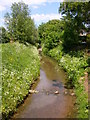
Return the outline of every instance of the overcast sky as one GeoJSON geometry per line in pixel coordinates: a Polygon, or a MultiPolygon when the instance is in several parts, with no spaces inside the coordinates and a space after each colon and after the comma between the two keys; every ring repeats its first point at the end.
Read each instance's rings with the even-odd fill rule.
{"type": "Polygon", "coordinates": [[[31,16],[34,20],[36,25],[37,26],[43,22],[47,22],[48,20],[55,19],[60,19],[61,17],[62,16],[58,13],[59,5],[60,7],[60,2],[64,1],[62,0],[0,0],[0,25],[1,27],[4,23],[4,16],[6,12],[10,12],[10,8],[12,4],[12,3],[17,2],[23,1],[24,3],[28,4],[29,8],[31,12],[31,16]]]}

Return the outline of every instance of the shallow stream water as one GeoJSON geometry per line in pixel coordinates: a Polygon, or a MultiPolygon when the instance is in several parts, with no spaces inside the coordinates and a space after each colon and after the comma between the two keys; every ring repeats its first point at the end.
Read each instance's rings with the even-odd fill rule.
{"type": "Polygon", "coordinates": [[[75,96],[72,96],[71,94],[73,90],[71,90],[64,88],[64,84],[66,76],[64,71],[58,66],[57,62],[48,57],[42,57],[41,64],[40,75],[40,79],[36,81],[36,84],[31,88],[40,92],[38,93],[30,94],[23,104],[18,108],[17,113],[13,116],[12,120],[14,118],[72,118],[74,117],[75,107],[74,105],[75,101],[75,96]],[[58,94],[55,94],[56,91],[58,91],[58,94]]]}

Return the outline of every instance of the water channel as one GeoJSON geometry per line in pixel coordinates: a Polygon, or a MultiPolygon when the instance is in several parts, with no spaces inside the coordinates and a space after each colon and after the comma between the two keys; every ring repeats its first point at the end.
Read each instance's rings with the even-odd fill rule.
{"type": "Polygon", "coordinates": [[[13,116],[12,120],[14,118],[74,118],[75,110],[75,96],[72,96],[71,94],[73,90],[72,89],[68,89],[64,88],[64,85],[66,77],[65,72],[58,66],[57,62],[48,57],[44,57],[46,56],[42,57],[41,64],[40,75],[40,79],[36,81],[35,85],[31,88],[39,91],[38,93],[30,94],[22,105],[18,108],[17,113],[13,116]],[[57,90],[58,94],[55,93],[57,90]]]}

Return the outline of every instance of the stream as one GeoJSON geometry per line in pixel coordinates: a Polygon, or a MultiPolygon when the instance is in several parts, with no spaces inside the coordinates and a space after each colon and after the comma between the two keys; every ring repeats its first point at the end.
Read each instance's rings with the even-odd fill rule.
{"type": "Polygon", "coordinates": [[[16,118],[74,118],[75,116],[75,96],[73,96],[70,94],[74,91],[72,89],[68,89],[64,88],[64,85],[66,77],[65,72],[58,66],[57,62],[48,57],[43,56],[41,62],[40,77],[41,78],[36,81],[34,86],[31,88],[37,91],[40,91],[37,93],[29,94],[29,95],[23,104],[19,107],[17,111],[12,118],[12,120],[16,118]],[[55,93],[56,91],[58,92],[57,94],[55,93]]]}

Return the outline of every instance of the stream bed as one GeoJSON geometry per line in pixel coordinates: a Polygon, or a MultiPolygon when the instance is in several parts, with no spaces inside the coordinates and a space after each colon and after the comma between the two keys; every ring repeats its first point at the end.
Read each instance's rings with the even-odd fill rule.
{"type": "Polygon", "coordinates": [[[48,57],[43,56],[41,61],[40,78],[35,83],[34,87],[31,88],[35,90],[40,92],[36,93],[30,94],[29,95],[23,104],[19,107],[17,111],[12,118],[12,120],[16,118],[75,118],[75,101],[75,97],[76,96],[72,95],[73,91],[72,89],[66,89],[64,86],[65,81],[66,77],[65,72],[58,66],[57,62],[48,57]]]}

